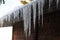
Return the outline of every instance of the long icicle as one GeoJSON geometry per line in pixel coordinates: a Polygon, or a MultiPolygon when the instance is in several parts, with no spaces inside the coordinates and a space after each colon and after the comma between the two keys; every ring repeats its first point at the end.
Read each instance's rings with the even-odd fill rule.
{"type": "MultiPolygon", "coordinates": [[[[40,0],[38,0],[38,22],[40,23],[40,0]]],[[[40,24],[38,25],[40,26],[40,24]]]]}
{"type": "Polygon", "coordinates": [[[29,24],[28,22],[29,26],[29,38],[31,34],[31,5],[28,6],[29,11],[28,15],[29,15],[28,19],[30,20],[28,20],[29,24]]]}
{"type": "Polygon", "coordinates": [[[42,20],[42,27],[43,25],[43,12],[44,0],[40,0],[41,4],[41,8],[42,20]]]}
{"type": "Polygon", "coordinates": [[[36,18],[36,2],[34,2],[33,5],[33,17],[34,29],[35,30],[36,18]]]}
{"type": "Polygon", "coordinates": [[[27,7],[24,7],[23,10],[23,14],[24,26],[24,31],[26,38],[26,40],[27,40],[27,37],[28,33],[27,35],[28,27],[28,11],[27,7]]]}

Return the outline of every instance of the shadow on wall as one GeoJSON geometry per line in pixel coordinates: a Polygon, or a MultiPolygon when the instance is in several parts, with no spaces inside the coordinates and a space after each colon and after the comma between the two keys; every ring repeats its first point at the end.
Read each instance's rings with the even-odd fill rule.
{"type": "Polygon", "coordinates": [[[40,25],[40,29],[38,30],[40,30],[39,35],[39,40],[60,40],[60,10],[54,10],[56,11],[46,13],[45,15],[44,13],[44,18],[43,22],[44,21],[43,27],[42,29],[40,25]]]}

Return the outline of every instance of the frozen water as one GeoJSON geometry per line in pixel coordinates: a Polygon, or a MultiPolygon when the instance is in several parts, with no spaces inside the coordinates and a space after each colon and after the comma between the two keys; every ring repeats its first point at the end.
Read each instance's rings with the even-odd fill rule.
{"type": "Polygon", "coordinates": [[[58,7],[59,0],[57,0],[57,9],[58,7]]]}

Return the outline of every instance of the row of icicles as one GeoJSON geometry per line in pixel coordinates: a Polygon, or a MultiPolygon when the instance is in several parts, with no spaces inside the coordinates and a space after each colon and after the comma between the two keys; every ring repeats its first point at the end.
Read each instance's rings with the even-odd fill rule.
{"type": "MultiPolygon", "coordinates": [[[[31,7],[28,6],[28,8],[26,7],[23,9],[23,20],[24,20],[24,33],[25,33],[26,39],[27,40],[27,36],[28,36],[28,34],[29,34],[29,38],[31,34],[31,7]],[[29,10],[29,13],[28,12],[25,12],[29,10]],[[28,29],[29,29],[29,32],[28,32],[28,29]],[[27,34],[27,33],[29,33],[27,34]],[[30,9],[29,9],[30,8],[30,9]]],[[[40,21],[40,14],[42,14],[42,24],[43,24],[43,8],[45,3],[45,0],[37,0],[38,3],[38,17],[40,21]],[[42,10],[40,11],[40,10],[42,10]]],[[[34,12],[33,12],[33,24],[34,24],[34,31],[36,28],[35,28],[36,27],[35,24],[36,24],[36,3],[33,3],[33,10],[34,12]]],[[[21,3],[24,4],[24,5],[28,3],[26,0],[21,0],[21,3]]],[[[49,0],[49,8],[50,8],[52,2],[52,0],[49,0]]],[[[56,4],[57,3],[57,8],[58,8],[58,3],[59,3],[59,0],[57,0],[56,4]]],[[[3,22],[1,23],[1,26],[3,25],[3,22]]],[[[29,0],[31,2],[32,0],[29,0]]]]}
{"type": "MultiPolygon", "coordinates": [[[[26,26],[27,28],[25,28],[26,30],[25,29],[26,37],[27,37],[27,30],[29,28],[29,36],[31,35],[31,14],[24,14],[25,16],[30,15],[28,17],[30,17],[30,19],[28,18],[30,21],[27,22],[27,19],[26,18],[24,18],[25,20],[24,21],[25,21],[24,26],[26,26]],[[28,27],[28,25],[30,26],[28,27]]],[[[40,14],[42,14],[42,25],[43,25],[43,7],[44,7],[45,0],[37,0],[38,1],[38,4],[39,6],[38,6],[39,8],[38,9],[42,11],[39,11],[39,13],[38,13],[38,17],[40,21],[40,14]],[[40,5],[41,4],[41,5],[40,5]]],[[[36,13],[34,12],[33,16],[34,30],[36,26],[35,25],[36,24],[36,13]]],[[[49,8],[50,8],[52,2],[52,0],[49,0],[49,8]]],[[[57,3],[57,8],[58,8],[58,3],[59,3],[59,0],[57,0],[56,4],[57,3]]],[[[33,9],[35,11],[36,9],[33,9]]],[[[24,3],[22,2],[24,4],[24,3]]],[[[26,2],[26,1],[25,1],[26,2]]],[[[26,3],[25,4],[26,4],[26,3]]],[[[34,6],[33,7],[34,7],[34,6]]]]}

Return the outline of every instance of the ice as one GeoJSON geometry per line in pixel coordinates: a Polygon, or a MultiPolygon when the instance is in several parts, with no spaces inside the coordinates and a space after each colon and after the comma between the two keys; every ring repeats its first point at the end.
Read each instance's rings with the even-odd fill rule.
{"type": "Polygon", "coordinates": [[[49,9],[51,6],[51,4],[53,0],[49,0],[49,9]]]}
{"type": "Polygon", "coordinates": [[[57,9],[58,7],[59,0],[57,0],[57,9]]]}
{"type": "Polygon", "coordinates": [[[34,2],[33,5],[33,18],[34,30],[35,30],[36,18],[36,2],[34,2]]]}
{"type": "Polygon", "coordinates": [[[42,21],[42,25],[43,23],[43,12],[44,0],[40,0],[41,4],[41,9],[42,21]]]}
{"type": "Polygon", "coordinates": [[[28,8],[29,9],[28,18],[29,28],[29,32],[28,33],[30,37],[31,33],[31,5],[29,5],[28,8]]]}
{"type": "Polygon", "coordinates": [[[38,20],[40,20],[40,1],[38,0],[38,20]]]}
{"type": "Polygon", "coordinates": [[[50,5],[51,1],[52,0],[49,0],[49,9],[50,7],[51,3],[50,5]]]}
{"type": "Polygon", "coordinates": [[[27,40],[27,36],[28,26],[28,7],[24,7],[23,10],[23,14],[24,26],[24,32],[27,40]]]}

